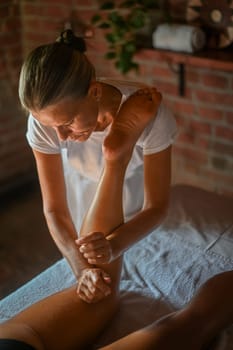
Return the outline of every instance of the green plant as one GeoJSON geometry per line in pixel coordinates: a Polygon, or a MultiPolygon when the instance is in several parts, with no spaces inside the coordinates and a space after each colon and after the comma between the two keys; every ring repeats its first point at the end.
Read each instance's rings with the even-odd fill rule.
{"type": "Polygon", "coordinates": [[[113,60],[117,69],[121,71],[121,73],[125,74],[131,70],[138,70],[138,65],[134,60],[134,56],[138,49],[137,37],[141,30],[143,30],[148,22],[151,10],[161,10],[161,0],[147,0],[141,1],[130,0],[118,2],[112,1],[106,1],[99,8],[100,12],[93,16],[91,23],[105,31],[105,35],[108,45],[108,50],[105,56],[108,59],[113,60]]]}

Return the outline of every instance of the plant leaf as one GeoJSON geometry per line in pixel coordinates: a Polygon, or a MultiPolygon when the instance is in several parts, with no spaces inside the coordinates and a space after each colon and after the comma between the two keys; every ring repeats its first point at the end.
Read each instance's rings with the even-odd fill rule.
{"type": "Polygon", "coordinates": [[[134,29],[138,29],[142,28],[145,24],[146,20],[146,13],[139,9],[135,9],[135,11],[134,9],[129,17],[129,22],[130,26],[134,28],[134,29]]]}
{"type": "Polygon", "coordinates": [[[132,41],[127,42],[124,46],[124,50],[129,53],[134,53],[136,50],[136,46],[134,42],[132,41]]]}
{"type": "Polygon", "coordinates": [[[105,36],[108,42],[112,44],[118,43],[116,42],[119,41],[119,36],[115,33],[107,33],[105,36]]]}
{"type": "Polygon", "coordinates": [[[105,56],[106,59],[115,59],[116,57],[116,52],[110,51],[106,53],[105,56]]]}
{"type": "Polygon", "coordinates": [[[116,11],[114,11],[108,15],[108,17],[109,21],[110,21],[118,27],[126,27],[126,23],[124,18],[122,17],[124,16],[118,15],[120,14],[116,11]]]}
{"type": "Polygon", "coordinates": [[[105,29],[110,28],[110,24],[107,22],[102,22],[98,27],[102,29],[105,29]]]}
{"type": "Polygon", "coordinates": [[[97,23],[101,20],[102,20],[101,16],[97,14],[95,15],[91,18],[91,20],[92,24],[96,24],[97,23]]]}

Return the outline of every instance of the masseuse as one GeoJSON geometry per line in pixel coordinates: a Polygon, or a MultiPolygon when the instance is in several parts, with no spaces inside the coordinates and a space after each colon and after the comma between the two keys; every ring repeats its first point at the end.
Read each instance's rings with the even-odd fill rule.
{"type": "MultiPolygon", "coordinates": [[[[0,350],[65,350],[72,349],[81,350],[88,347],[95,348],[96,339],[105,329],[117,309],[119,302],[119,295],[117,289],[119,283],[120,257],[109,264],[102,264],[100,270],[107,270],[111,278],[111,294],[94,303],[84,302],[76,292],[76,285],[48,297],[30,306],[7,321],[0,325],[0,350]]],[[[188,350],[195,350],[212,349],[212,341],[218,333],[233,322],[233,306],[232,302],[233,284],[233,272],[229,271],[213,277],[202,286],[187,306],[154,322],[146,327],[124,337],[111,344],[106,345],[102,350],[188,350]]],[[[131,158],[133,147],[139,134],[155,112],[158,103],[156,91],[152,89],[144,90],[130,96],[119,111],[117,118],[113,121],[110,132],[105,139],[103,148],[104,166],[92,203],[83,221],[81,233],[85,237],[78,242],[82,245],[88,238],[88,233],[93,231],[102,232],[108,237],[115,231],[115,227],[124,226],[124,220],[122,204],[123,184],[127,166],[131,158]],[[128,134],[128,121],[131,117],[135,121],[130,130],[130,138],[128,134]],[[118,176],[111,177],[113,172],[118,176]]],[[[91,270],[99,270],[98,265],[91,270]]]]}
{"type": "MultiPolygon", "coordinates": [[[[130,132],[138,121],[135,118],[137,107],[141,107],[140,93],[151,92],[147,89],[139,91],[137,97],[125,104],[130,96],[143,85],[130,82],[96,78],[95,69],[85,55],[85,42],[76,36],[69,30],[62,33],[57,42],[36,48],[25,61],[21,73],[19,91],[21,103],[30,113],[28,124],[27,138],[35,156],[42,193],[44,212],[50,232],[59,250],[69,263],[78,281],[78,294],[87,302],[97,301],[110,293],[109,276],[100,269],[94,269],[95,265],[113,263],[132,245],[158,226],[165,215],[169,197],[171,170],[171,147],[176,131],[176,125],[172,115],[161,101],[161,95],[153,88],[153,92],[157,105],[149,119],[140,112],[139,117],[142,124],[138,129],[138,133],[134,135],[130,132]],[[106,147],[104,141],[122,108],[131,110],[131,116],[123,126],[125,135],[121,134],[119,138],[124,137],[131,143],[131,137],[138,138],[132,149],[130,161],[125,175],[123,193],[123,208],[124,224],[114,228],[106,239],[104,232],[93,233],[86,229],[87,238],[77,241],[85,214],[93,201],[104,165],[103,151],[106,147]]],[[[117,170],[113,169],[109,173],[109,180],[114,188],[114,180],[118,175],[117,170]]],[[[119,119],[117,129],[122,127],[119,119]]],[[[105,215],[104,210],[101,215],[105,215]]]]}

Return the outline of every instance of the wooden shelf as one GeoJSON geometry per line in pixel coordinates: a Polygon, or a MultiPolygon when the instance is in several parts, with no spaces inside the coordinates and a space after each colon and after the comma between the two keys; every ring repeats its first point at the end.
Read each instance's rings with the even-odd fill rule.
{"type": "Polygon", "coordinates": [[[220,50],[204,50],[197,53],[190,54],[186,53],[172,51],[166,50],[152,49],[154,48],[148,49],[144,49],[140,50],[144,57],[145,55],[155,59],[157,58],[161,60],[165,60],[169,63],[173,63],[189,65],[206,68],[210,68],[218,70],[229,71],[233,72],[233,48],[232,46],[228,49],[220,50]]]}
{"type": "Polygon", "coordinates": [[[192,54],[158,49],[150,48],[142,49],[138,52],[139,58],[141,54],[144,58],[157,59],[165,61],[169,64],[178,64],[178,70],[177,70],[179,82],[179,95],[184,97],[185,93],[185,66],[190,65],[202,68],[206,68],[224,71],[233,72],[233,47],[231,44],[231,47],[227,49],[221,50],[212,50],[214,49],[205,50],[192,54]]]}

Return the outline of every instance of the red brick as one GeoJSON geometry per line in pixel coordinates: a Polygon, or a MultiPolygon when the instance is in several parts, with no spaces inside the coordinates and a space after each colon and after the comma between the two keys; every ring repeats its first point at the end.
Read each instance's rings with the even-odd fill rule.
{"type": "Polygon", "coordinates": [[[223,93],[211,92],[203,90],[196,90],[195,93],[196,96],[199,101],[203,103],[211,103],[217,105],[215,104],[226,106],[233,106],[233,101],[232,94],[230,93],[225,92],[223,93]]]}
{"type": "Polygon", "coordinates": [[[91,40],[86,40],[87,44],[90,45],[90,51],[93,51],[95,55],[98,54],[100,54],[102,58],[104,55],[103,53],[107,51],[107,42],[104,40],[100,40],[90,39],[91,40]]]}
{"type": "MultiPolygon", "coordinates": [[[[227,185],[233,188],[233,176],[230,174],[225,174],[219,171],[209,170],[205,169],[204,171],[203,169],[203,175],[211,181],[213,181],[217,184],[223,184],[223,187],[227,187],[225,186],[227,185]]],[[[221,185],[218,187],[221,188],[221,185]]]]}
{"type": "Polygon", "coordinates": [[[197,69],[195,70],[186,69],[186,73],[185,77],[187,84],[194,83],[198,83],[200,79],[199,77],[199,73],[197,69]]]}
{"type": "Polygon", "coordinates": [[[14,59],[18,57],[16,56],[20,57],[21,53],[21,47],[22,47],[19,41],[16,41],[15,45],[7,48],[6,51],[7,58],[11,60],[12,59],[14,59]]]}
{"type": "Polygon", "coordinates": [[[185,173],[186,171],[195,175],[199,175],[200,173],[200,168],[199,164],[191,163],[185,163],[184,165],[185,173]]]}
{"type": "Polygon", "coordinates": [[[176,145],[176,143],[173,147],[174,151],[174,154],[184,158],[185,159],[189,161],[194,161],[201,165],[202,164],[206,164],[208,160],[208,158],[207,154],[198,150],[192,149],[193,148],[181,147],[180,145],[176,145]]]}
{"type": "Polygon", "coordinates": [[[211,147],[211,143],[210,138],[206,135],[197,135],[196,133],[195,138],[195,145],[201,150],[205,150],[209,151],[210,147],[211,147]]]}
{"type": "Polygon", "coordinates": [[[0,33],[0,46],[5,50],[9,47],[14,46],[16,42],[16,37],[14,35],[10,35],[9,32],[5,31],[7,32],[2,31],[4,32],[0,33]]]}
{"type": "Polygon", "coordinates": [[[30,41],[33,42],[34,46],[35,47],[39,45],[49,43],[52,41],[54,41],[54,37],[53,33],[42,32],[38,32],[32,31],[34,32],[29,32],[25,33],[25,39],[30,42],[30,41]]]}
{"type": "Polygon", "coordinates": [[[153,85],[153,84],[148,77],[150,77],[150,66],[149,66],[145,64],[140,64],[138,68],[139,68],[138,71],[134,70],[129,71],[125,76],[124,78],[122,75],[121,79],[122,81],[122,78],[125,79],[133,81],[136,81],[144,83],[144,84],[153,85]]]}
{"type": "Polygon", "coordinates": [[[160,79],[153,78],[152,81],[160,92],[163,94],[178,95],[178,87],[177,85],[172,83],[159,80],[160,79]]]}
{"type": "Polygon", "coordinates": [[[211,122],[211,120],[216,121],[223,120],[224,116],[224,112],[222,110],[214,108],[200,107],[198,109],[198,113],[201,118],[205,119],[209,119],[211,122]]]}
{"type": "Polygon", "coordinates": [[[230,112],[226,112],[225,118],[228,124],[232,126],[233,124],[233,111],[228,111],[230,112]]]}
{"type": "Polygon", "coordinates": [[[227,76],[222,76],[212,73],[213,74],[203,73],[200,76],[201,81],[205,86],[209,87],[213,87],[219,89],[227,89],[229,86],[229,78],[225,77],[227,76]]]}
{"type": "Polygon", "coordinates": [[[164,67],[160,67],[155,64],[156,65],[152,68],[151,73],[155,79],[160,78],[162,78],[174,80],[175,77],[176,79],[176,74],[173,74],[175,73],[171,71],[171,69],[164,67]]]}
{"type": "Polygon", "coordinates": [[[50,5],[46,5],[48,6],[44,6],[44,15],[53,18],[66,18],[70,13],[70,7],[68,6],[50,5]]]}
{"type": "Polygon", "coordinates": [[[92,19],[94,13],[92,9],[87,8],[83,8],[83,9],[79,7],[77,7],[77,20],[79,20],[86,24],[90,24],[91,20],[91,17],[92,19]]]}
{"type": "Polygon", "coordinates": [[[179,128],[182,127],[187,127],[187,118],[185,118],[185,116],[178,114],[175,113],[177,112],[173,112],[176,120],[176,122],[179,128]]]}
{"type": "Polygon", "coordinates": [[[173,103],[172,109],[177,113],[188,115],[190,115],[190,116],[194,114],[196,109],[195,105],[190,101],[181,100],[173,103]]]}
{"type": "Polygon", "coordinates": [[[39,17],[44,15],[44,6],[40,6],[40,5],[33,2],[27,2],[29,1],[25,2],[24,2],[22,6],[23,11],[22,11],[24,16],[31,15],[35,16],[39,16],[39,17]]]}
{"type": "MultiPolygon", "coordinates": [[[[139,50],[136,55],[136,58],[139,60],[148,60],[152,62],[154,61],[154,54],[153,50],[139,50]]],[[[160,62],[159,60],[158,62],[160,62]]]]}
{"type": "Polygon", "coordinates": [[[177,144],[181,143],[190,144],[188,145],[193,145],[194,141],[195,141],[195,137],[193,133],[189,133],[188,131],[179,131],[176,141],[177,144]]]}
{"type": "Polygon", "coordinates": [[[39,0],[40,5],[51,5],[49,4],[54,5],[54,4],[56,5],[60,5],[69,6],[69,7],[73,5],[73,1],[71,0],[39,0]]]}
{"type": "MultiPolygon", "coordinates": [[[[76,0],[76,6],[79,7],[90,7],[95,6],[96,8],[96,1],[94,0],[76,0]]],[[[54,0],[52,1],[57,1],[55,0],[54,0]]]]}
{"type": "Polygon", "coordinates": [[[233,128],[226,127],[222,126],[216,126],[215,131],[215,135],[219,137],[220,138],[229,140],[233,142],[233,128]]]}
{"type": "Polygon", "coordinates": [[[202,121],[191,120],[190,122],[190,126],[191,130],[193,130],[199,133],[206,134],[211,134],[212,129],[212,125],[211,127],[210,123],[200,122],[202,121]]]}
{"type": "Polygon", "coordinates": [[[32,28],[37,28],[37,31],[41,30],[42,31],[50,32],[54,33],[54,37],[55,39],[55,35],[63,29],[63,27],[60,22],[54,21],[53,21],[49,18],[42,17],[40,18],[26,17],[24,20],[24,28],[25,32],[29,32],[32,31],[32,28]]]}
{"type": "Polygon", "coordinates": [[[214,140],[211,145],[211,149],[215,152],[226,156],[228,155],[232,157],[233,157],[233,145],[230,143],[224,143],[220,141],[214,140]]]}

